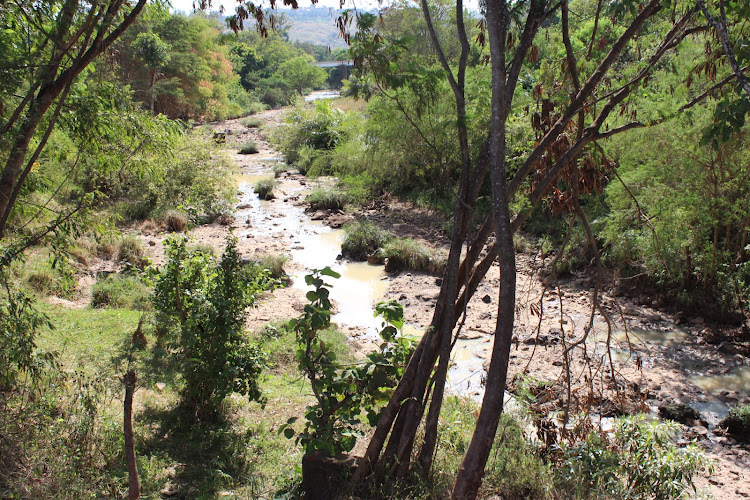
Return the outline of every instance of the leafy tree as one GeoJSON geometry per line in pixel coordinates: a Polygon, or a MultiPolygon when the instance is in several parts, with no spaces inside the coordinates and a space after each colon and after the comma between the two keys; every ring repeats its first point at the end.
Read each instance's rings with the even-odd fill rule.
{"type": "Polygon", "coordinates": [[[248,341],[244,334],[247,309],[253,305],[256,297],[270,282],[265,271],[243,267],[236,249],[236,238],[229,238],[224,253],[218,262],[211,256],[197,250],[188,250],[186,237],[165,242],[168,261],[156,281],[153,300],[155,308],[167,317],[176,321],[180,331],[178,346],[182,374],[185,382],[183,398],[199,415],[212,416],[226,396],[234,392],[247,396],[251,400],[262,400],[258,378],[265,364],[265,357],[261,349],[248,341]]]}
{"type": "Polygon", "coordinates": [[[326,74],[324,70],[314,65],[312,57],[306,56],[300,56],[289,60],[281,64],[278,69],[279,74],[282,80],[290,87],[296,90],[300,95],[304,94],[305,90],[318,88],[323,84],[326,78],[326,74]]]}
{"type": "Polygon", "coordinates": [[[76,0],[54,0],[47,2],[22,2],[4,3],[0,11],[0,23],[7,36],[2,40],[14,48],[5,52],[6,58],[16,56],[6,62],[17,76],[13,90],[20,96],[9,103],[11,111],[0,127],[2,142],[8,151],[0,177],[0,239],[4,236],[7,223],[21,188],[53,130],[76,78],[102,53],[108,49],[134,22],[145,6],[146,0],[131,1],[111,0],[90,4],[76,0]],[[44,132],[39,139],[33,152],[29,155],[29,147],[40,125],[44,126],[44,132]],[[17,48],[24,45],[29,48],[23,51],[17,48]],[[27,74],[28,62],[33,64],[27,74]],[[8,29],[15,34],[7,34],[8,29]]]}
{"type": "Polygon", "coordinates": [[[150,77],[150,85],[151,95],[150,110],[154,113],[155,91],[155,85],[158,69],[162,67],[169,62],[170,58],[168,51],[168,47],[156,33],[140,33],[133,43],[133,47],[135,51],[135,56],[143,61],[149,69],[150,77]]]}

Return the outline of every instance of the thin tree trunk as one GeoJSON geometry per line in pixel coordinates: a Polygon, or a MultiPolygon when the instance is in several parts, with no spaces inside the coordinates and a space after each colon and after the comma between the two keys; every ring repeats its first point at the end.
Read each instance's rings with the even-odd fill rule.
{"type": "Polygon", "coordinates": [[[137,377],[134,371],[130,369],[122,380],[125,386],[124,411],[124,417],[123,428],[125,445],[126,459],[128,471],[128,496],[129,500],[134,500],[140,498],[140,483],[136,460],[134,445],[134,438],[132,424],[132,414],[133,394],[135,390],[135,385],[137,381],[137,377]]]}

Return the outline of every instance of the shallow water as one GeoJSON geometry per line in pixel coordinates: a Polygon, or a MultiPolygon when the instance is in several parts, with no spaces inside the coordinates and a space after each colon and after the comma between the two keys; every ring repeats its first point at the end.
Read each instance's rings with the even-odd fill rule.
{"type": "Polygon", "coordinates": [[[733,369],[729,373],[721,375],[699,376],[691,377],[689,381],[707,392],[715,394],[725,391],[750,392],[750,366],[745,366],[733,369]]]}

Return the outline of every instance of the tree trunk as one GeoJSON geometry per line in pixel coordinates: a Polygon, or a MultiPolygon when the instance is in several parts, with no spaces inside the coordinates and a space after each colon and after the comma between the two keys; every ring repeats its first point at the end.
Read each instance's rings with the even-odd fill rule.
{"type": "Polygon", "coordinates": [[[124,411],[124,418],[123,427],[126,457],[128,472],[128,499],[132,500],[140,498],[140,484],[134,447],[134,438],[132,424],[132,414],[133,394],[135,390],[135,385],[137,381],[137,377],[134,371],[130,369],[122,380],[125,386],[124,411]]]}

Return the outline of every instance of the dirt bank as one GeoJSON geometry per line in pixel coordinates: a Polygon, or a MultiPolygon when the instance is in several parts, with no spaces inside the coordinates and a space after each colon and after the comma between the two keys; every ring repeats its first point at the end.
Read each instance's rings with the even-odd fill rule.
{"type": "MultiPolygon", "coordinates": [[[[750,496],[750,447],[710,432],[729,404],[750,403],[747,387],[750,376],[747,346],[709,343],[713,329],[700,318],[682,318],[612,295],[612,283],[601,285],[599,306],[592,316],[594,283],[587,275],[571,276],[557,282],[543,274],[548,257],[531,252],[519,254],[517,322],[510,366],[511,377],[523,372],[553,386],[540,401],[540,410],[553,411],[562,410],[564,381],[571,378],[573,409],[587,406],[607,417],[636,411],[655,412],[659,403],[684,402],[702,411],[705,424],[684,428],[683,441],[694,440],[717,462],[716,474],[699,482],[718,498],[742,498],[750,496]]],[[[280,123],[280,111],[269,111],[256,115],[265,122],[261,129],[248,129],[238,119],[214,124],[216,131],[226,134],[226,152],[239,167],[240,198],[233,221],[194,228],[189,233],[194,243],[210,245],[220,250],[230,232],[239,237],[239,253],[250,258],[263,254],[284,254],[292,257],[285,269],[291,275],[305,272],[309,255],[316,252],[305,235],[322,233],[320,223],[311,223],[304,211],[303,197],[317,181],[294,174],[278,177],[273,201],[260,202],[249,187],[259,178],[273,176],[272,169],[282,158],[267,142],[267,131],[280,123]],[[259,154],[237,155],[238,146],[252,140],[259,146],[259,154]]],[[[481,397],[483,373],[491,351],[498,292],[498,269],[494,266],[468,305],[457,345],[456,368],[451,371],[451,388],[469,396],[481,397]]],[[[376,208],[349,215],[338,214],[327,222],[338,226],[350,216],[367,217],[398,235],[418,238],[437,248],[448,244],[436,215],[392,200],[376,208]]],[[[385,299],[398,299],[405,307],[407,322],[418,329],[429,324],[440,286],[439,277],[411,273],[386,276],[385,299]]],[[[269,322],[299,315],[305,303],[303,288],[291,287],[277,290],[262,299],[252,314],[249,327],[258,329],[269,322]]],[[[139,230],[155,263],[163,262],[162,241],[169,235],[146,227],[139,230]]],[[[366,350],[370,343],[360,327],[348,328],[357,349],[366,350]]]]}

